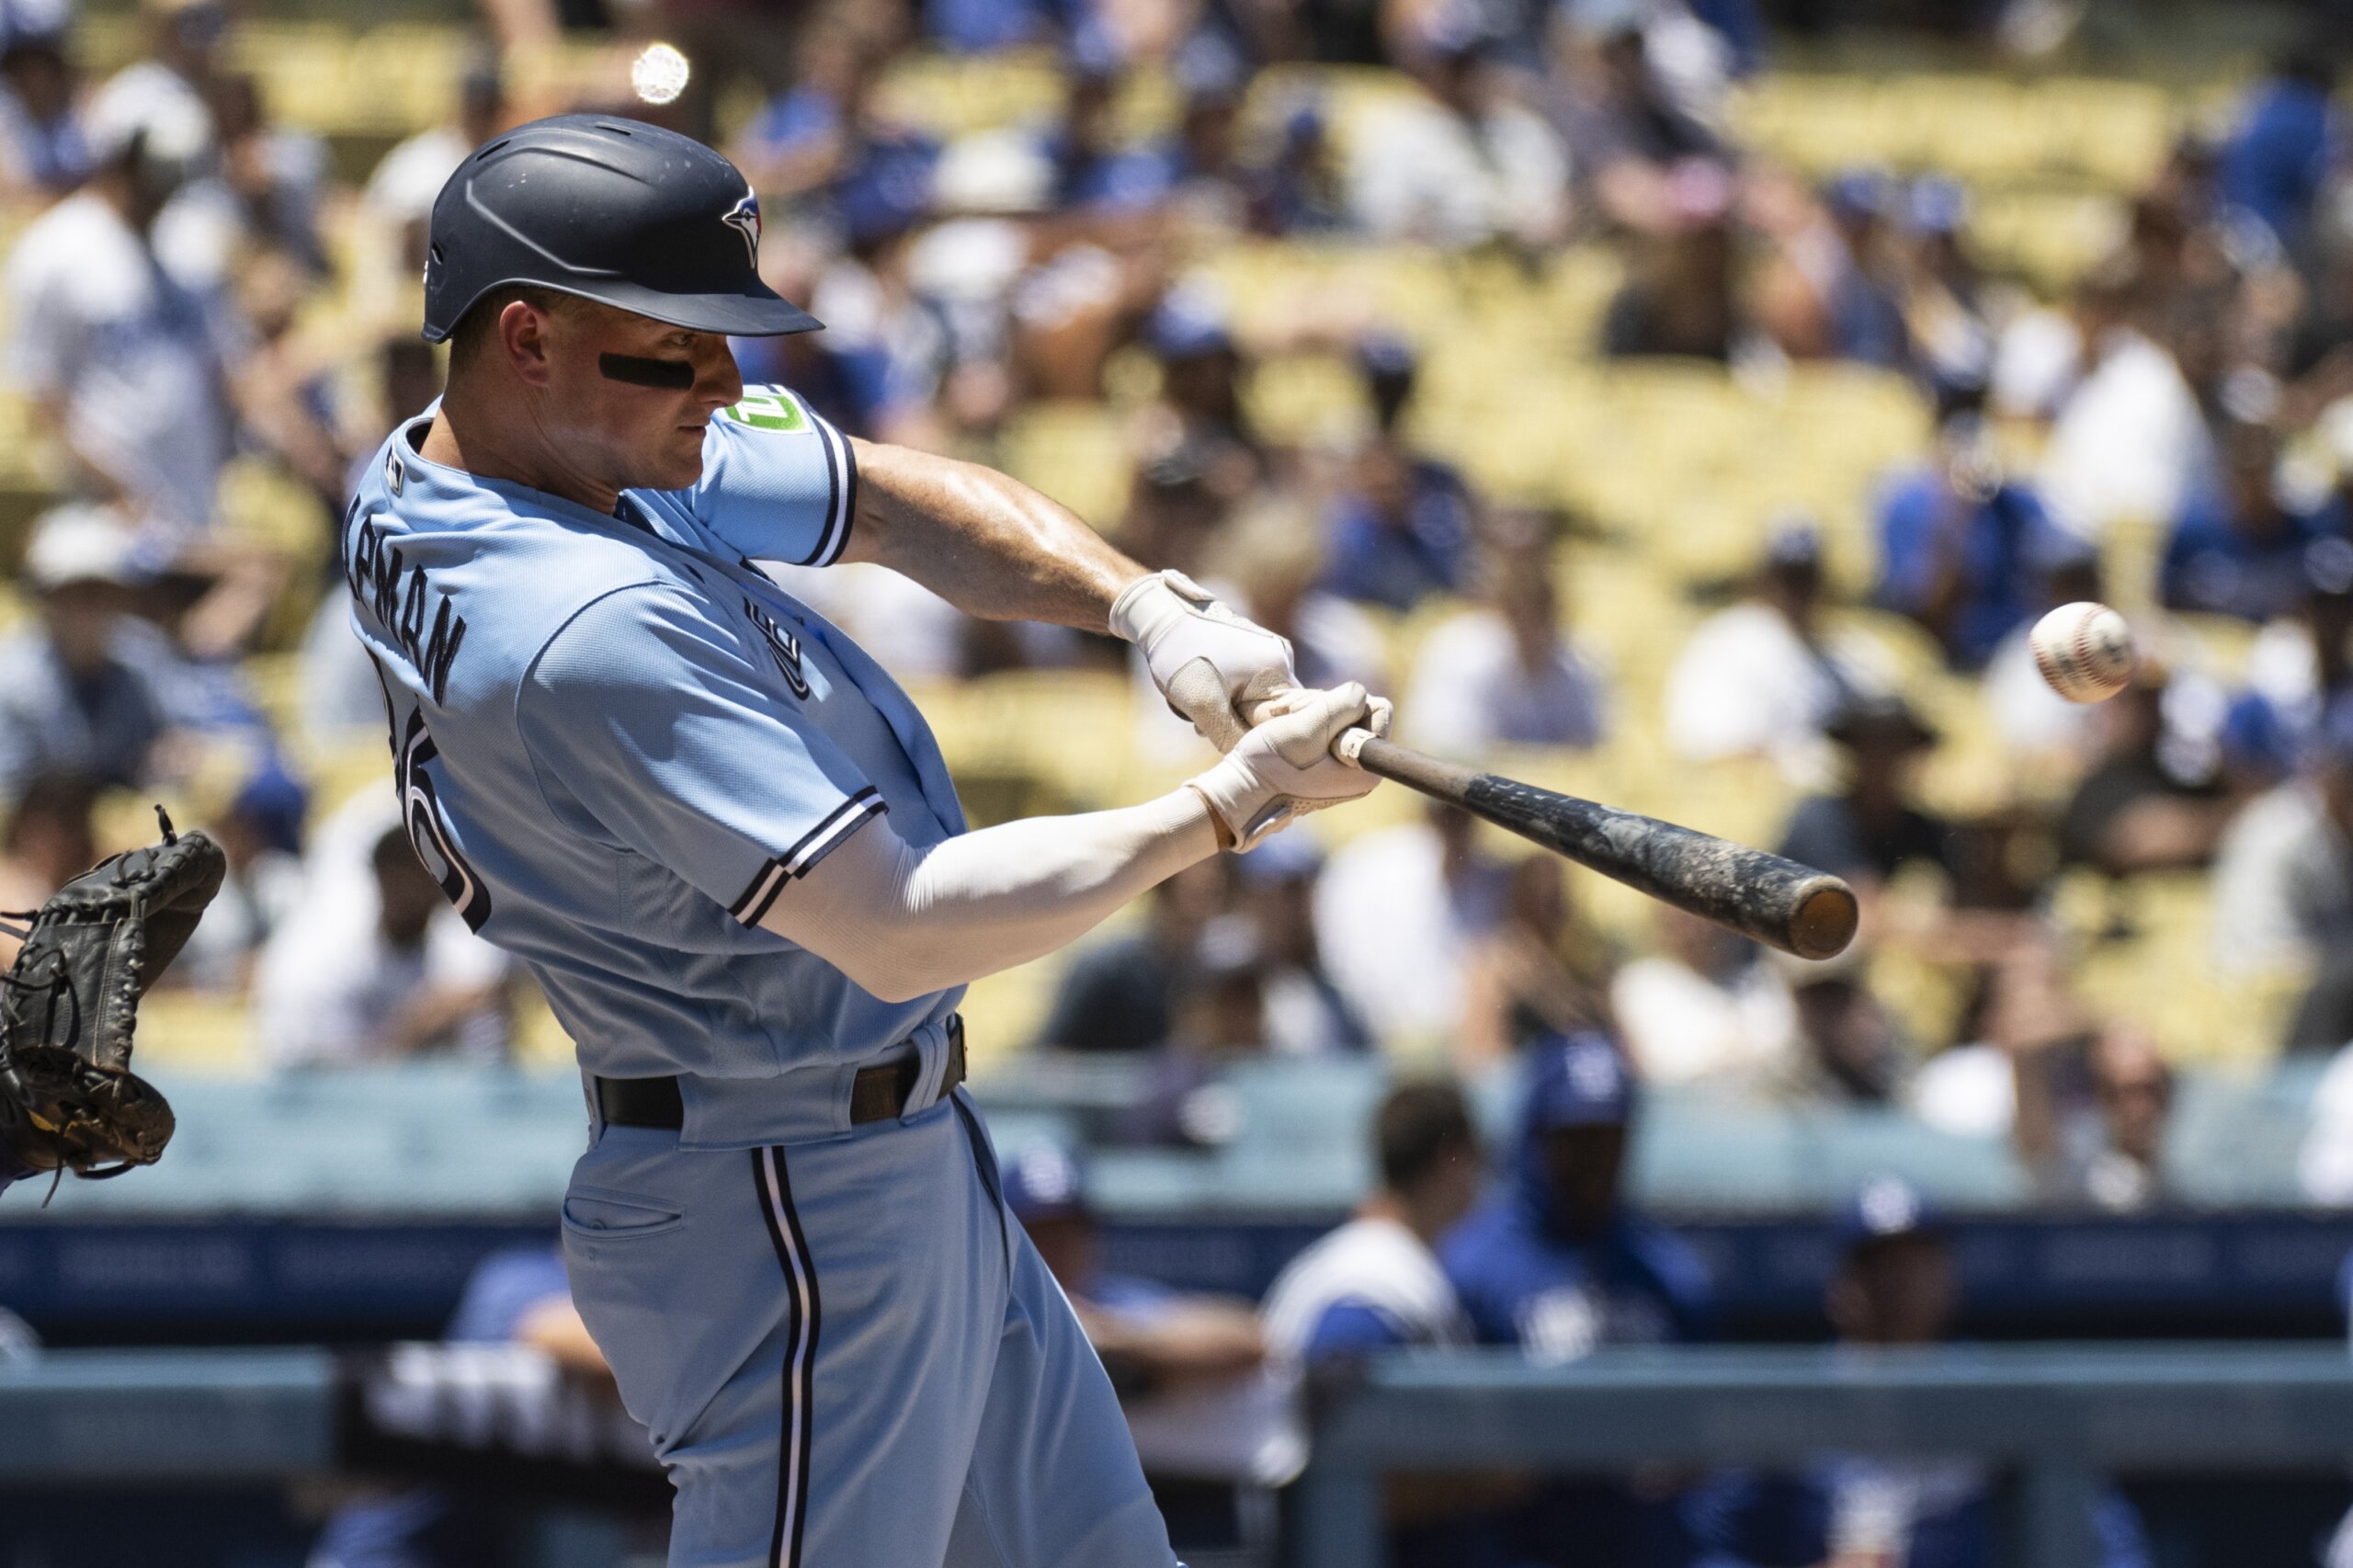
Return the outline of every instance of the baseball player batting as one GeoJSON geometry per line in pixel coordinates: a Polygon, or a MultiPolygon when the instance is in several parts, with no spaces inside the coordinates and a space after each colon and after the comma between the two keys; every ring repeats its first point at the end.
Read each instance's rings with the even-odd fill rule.
{"type": "Polygon", "coordinates": [[[757,200],[733,165],[695,141],[638,122],[574,115],[528,124],[468,156],[432,213],[424,335],[450,345],[446,397],[389,437],[345,518],[341,550],[358,630],[383,680],[399,793],[415,846],[470,926],[529,964],[580,1054],[593,1124],[561,1215],[575,1302],[676,1483],[670,1562],[697,1568],[1141,1568],[1174,1561],[1108,1382],[1039,1256],[1001,1203],[992,1150],[966,1096],[959,1000],[968,982],[1053,951],[1183,866],[1254,843],[1303,811],[1363,796],[1376,779],[1328,754],[1347,727],[1386,728],[1386,704],[1358,688],[1296,690],[1288,645],[1170,574],[1145,573],[1059,505],[991,470],[842,436],[786,388],[743,386],[726,340],[819,327],[759,280],[757,200]],[[756,562],[888,564],[976,615],[1113,631],[1140,645],[1162,690],[1226,756],[1188,785],[1141,806],[968,831],[939,748],[909,698],[847,636],[774,585],[756,562]]]}

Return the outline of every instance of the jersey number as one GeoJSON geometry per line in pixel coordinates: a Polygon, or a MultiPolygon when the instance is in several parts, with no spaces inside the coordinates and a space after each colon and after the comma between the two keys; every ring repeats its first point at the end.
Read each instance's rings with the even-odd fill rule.
{"type": "MultiPolygon", "coordinates": [[[[491,898],[485,886],[456,848],[429,774],[424,765],[438,756],[438,748],[425,726],[421,710],[411,710],[404,727],[396,722],[392,738],[395,769],[395,786],[408,837],[421,861],[472,931],[479,933],[491,915],[491,898]]],[[[385,684],[388,720],[392,715],[389,682],[385,684]]]]}

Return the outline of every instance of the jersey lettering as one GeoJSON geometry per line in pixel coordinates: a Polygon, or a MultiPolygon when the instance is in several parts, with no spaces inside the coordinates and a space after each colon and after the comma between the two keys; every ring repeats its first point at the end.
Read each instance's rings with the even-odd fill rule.
{"type": "Polygon", "coordinates": [[[775,618],[747,597],[743,606],[769,647],[773,657],[789,687],[798,699],[807,699],[812,689],[806,680],[799,640],[784,630],[775,618]]]}
{"type": "Polygon", "coordinates": [[[422,566],[405,566],[400,549],[386,544],[382,531],[372,517],[360,521],[350,552],[346,577],[354,597],[399,643],[438,704],[444,701],[449,670],[466,632],[466,623],[447,596],[431,589],[422,566]],[[426,598],[429,590],[436,605],[428,632],[426,623],[426,598]]]}
{"type": "Polygon", "coordinates": [[[403,731],[394,736],[395,784],[408,836],[419,858],[470,929],[479,933],[492,914],[488,890],[457,849],[430,775],[424,767],[438,756],[438,748],[425,726],[422,710],[412,710],[403,731]]]}

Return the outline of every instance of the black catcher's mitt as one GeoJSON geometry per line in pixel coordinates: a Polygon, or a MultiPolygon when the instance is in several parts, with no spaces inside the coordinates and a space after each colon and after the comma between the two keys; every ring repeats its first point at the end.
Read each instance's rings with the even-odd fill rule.
{"type": "Polygon", "coordinates": [[[174,1115],[162,1095],[129,1070],[138,1005],[150,986],[183,947],[222,883],[227,863],[221,847],[200,830],[176,835],[159,808],[163,843],[111,858],[69,882],[29,915],[22,949],[0,986],[0,1142],[32,1169],[104,1178],[158,1160],[174,1130],[174,1115]]]}

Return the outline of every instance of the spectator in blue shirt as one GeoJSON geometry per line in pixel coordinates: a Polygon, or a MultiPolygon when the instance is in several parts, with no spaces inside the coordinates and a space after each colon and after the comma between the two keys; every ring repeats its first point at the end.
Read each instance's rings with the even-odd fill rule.
{"type": "Polygon", "coordinates": [[[2294,245],[2302,238],[2340,137],[2332,98],[2336,73],[2332,58],[2334,40],[2317,40],[2286,52],[2250,94],[2242,117],[2222,150],[2218,174],[2223,201],[2262,222],[2283,244],[2294,245]]]}
{"type": "MultiPolygon", "coordinates": [[[[421,1487],[387,1497],[348,1505],[329,1518],[313,1550],[306,1568],[494,1568],[505,1560],[498,1511],[478,1496],[438,1487],[421,1487]]],[[[540,1349],[569,1371],[593,1379],[609,1379],[609,1372],[574,1306],[561,1254],[554,1246],[539,1244],[491,1254],[475,1268],[447,1329],[444,1342],[455,1345],[528,1345],[540,1349]]]]}
{"type": "Polygon", "coordinates": [[[2219,481],[2193,491],[2173,527],[2165,550],[2161,578],[2164,603],[2170,608],[2225,615],[2259,623],[2293,611],[2304,597],[2306,552],[2314,542],[2344,534],[2344,515],[2335,500],[2310,509],[2284,500],[2276,483],[2279,438],[2267,423],[2234,420],[2222,431],[2219,481]]]}
{"type": "MultiPolygon", "coordinates": [[[[1528,1088],[1512,1180],[1440,1243],[1439,1257],[1480,1343],[1519,1346],[1531,1360],[1558,1365],[1608,1346],[1674,1344],[1710,1339],[1716,1330],[1713,1289],[1697,1257],[1671,1233],[1628,1212],[1620,1185],[1636,1092],[1617,1045],[1595,1030],[1533,1044],[1527,1052],[1528,1088]]],[[[1618,1482],[1552,1481],[1518,1512],[1516,1548],[1526,1560],[1578,1568],[1679,1562],[1680,1529],[1672,1495],[1651,1496],[1618,1482]]]]}
{"type": "Polygon", "coordinates": [[[2028,619],[2037,606],[2041,568],[2065,541],[2036,493],[2003,472],[1976,406],[1983,391],[1967,388],[1951,398],[1930,464],[1895,478],[1878,507],[1882,572],[1875,595],[1879,604],[1914,619],[1937,638],[1955,669],[1981,669],[2006,634],[2028,619]]]}
{"type": "Polygon", "coordinates": [[[1116,113],[1124,67],[1107,41],[1093,28],[1081,33],[1066,58],[1068,96],[1063,125],[1047,142],[1047,153],[1055,170],[1052,204],[1057,208],[1132,211],[1154,207],[1170,191],[1183,173],[1182,147],[1165,137],[1135,143],[1124,136],[1116,113]]]}
{"type": "Polygon", "coordinates": [[[1404,612],[1431,594],[1463,592],[1472,574],[1474,511],[1472,494],[1453,466],[1413,453],[1395,434],[1385,432],[1370,441],[1355,459],[1352,485],[1334,501],[1328,515],[1327,574],[1323,586],[1344,598],[1404,612]]]}
{"type": "MultiPolygon", "coordinates": [[[[1890,1568],[1992,1568],[2000,1556],[1995,1477],[1976,1460],[1840,1455],[1818,1461],[1791,1478],[1745,1472],[1721,1477],[1694,1490],[1684,1513],[1695,1537],[1708,1547],[1710,1568],[1861,1562],[1890,1568]]],[[[1889,1176],[1866,1185],[1841,1214],[1841,1256],[1826,1291],[1826,1308],[1840,1344],[1863,1348],[1931,1346],[1948,1340],[1959,1298],[1959,1281],[1950,1243],[1938,1216],[1908,1183],[1889,1176]]],[[[2137,1516],[2120,1493],[2103,1487],[2090,1518],[2098,1568],[2148,1568],[2151,1561],[2137,1516]]]]}
{"type": "Polygon", "coordinates": [[[946,50],[960,53],[984,53],[1050,41],[1063,24],[1064,7],[1054,0],[925,0],[922,9],[923,31],[946,50]]]}

